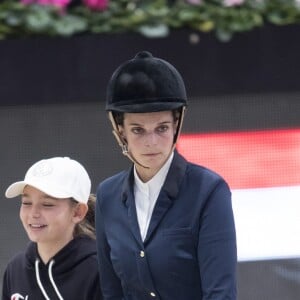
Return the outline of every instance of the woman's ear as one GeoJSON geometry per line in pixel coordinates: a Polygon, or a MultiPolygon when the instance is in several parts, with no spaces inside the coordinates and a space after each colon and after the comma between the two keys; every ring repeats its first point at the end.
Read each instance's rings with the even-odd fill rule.
{"type": "Polygon", "coordinates": [[[80,223],[85,217],[88,211],[88,205],[83,203],[78,203],[74,208],[73,219],[74,223],[80,223]]]}

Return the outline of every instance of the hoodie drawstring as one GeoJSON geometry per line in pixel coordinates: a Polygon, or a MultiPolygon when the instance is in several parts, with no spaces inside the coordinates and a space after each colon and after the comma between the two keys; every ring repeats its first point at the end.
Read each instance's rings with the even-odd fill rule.
{"type": "MultiPolygon", "coordinates": [[[[38,285],[46,300],[50,300],[41,282],[39,272],[39,259],[36,259],[35,264],[36,278],[38,285]]],[[[54,264],[54,260],[51,260],[49,264],[48,271],[48,275],[51,283],[57,295],[60,300],[64,300],[60,293],[59,292],[57,287],[54,281],[52,273],[52,267],[54,264]]]]}
{"type": "Polygon", "coordinates": [[[54,260],[51,260],[49,265],[48,272],[49,277],[52,285],[57,295],[60,300],[64,300],[60,293],[59,292],[59,291],[54,281],[52,273],[52,267],[54,264],[54,260]]]}

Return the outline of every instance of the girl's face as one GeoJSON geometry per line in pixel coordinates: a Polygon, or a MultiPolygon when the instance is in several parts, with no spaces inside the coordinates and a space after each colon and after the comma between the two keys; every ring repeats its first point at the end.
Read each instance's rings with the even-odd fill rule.
{"type": "Polygon", "coordinates": [[[173,141],[176,130],[177,122],[175,122],[172,111],[160,111],[162,112],[140,113],[124,113],[124,119],[123,126],[120,127],[120,132],[127,141],[128,145],[128,149],[133,157],[141,164],[149,168],[148,170],[138,165],[136,165],[137,170],[142,180],[146,181],[155,175],[167,160],[171,152],[173,145],[173,141]]]}
{"type": "Polygon", "coordinates": [[[74,227],[77,221],[76,216],[76,205],[68,198],[60,199],[52,197],[31,186],[27,185],[24,189],[21,200],[20,218],[30,240],[37,243],[40,246],[46,246],[53,250],[55,249],[59,250],[69,242],[73,237],[73,233],[74,227]]]}

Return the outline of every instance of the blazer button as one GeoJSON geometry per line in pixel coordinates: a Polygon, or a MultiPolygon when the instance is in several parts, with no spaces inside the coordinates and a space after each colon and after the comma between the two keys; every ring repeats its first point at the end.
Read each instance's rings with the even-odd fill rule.
{"type": "Polygon", "coordinates": [[[140,253],[140,257],[144,257],[145,256],[145,252],[141,250],[140,253]]]}
{"type": "Polygon", "coordinates": [[[154,292],[150,292],[150,296],[152,297],[156,297],[156,294],[154,292]]]}

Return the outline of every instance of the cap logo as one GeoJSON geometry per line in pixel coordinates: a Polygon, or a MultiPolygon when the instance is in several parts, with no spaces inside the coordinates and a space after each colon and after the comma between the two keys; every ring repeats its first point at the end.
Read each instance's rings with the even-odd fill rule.
{"type": "Polygon", "coordinates": [[[52,165],[47,161],[41,161],[35,166],[32,172],[33,176],[38,177],[43,177],[48,175],[52,173],[53,169],[52,165]]]}

